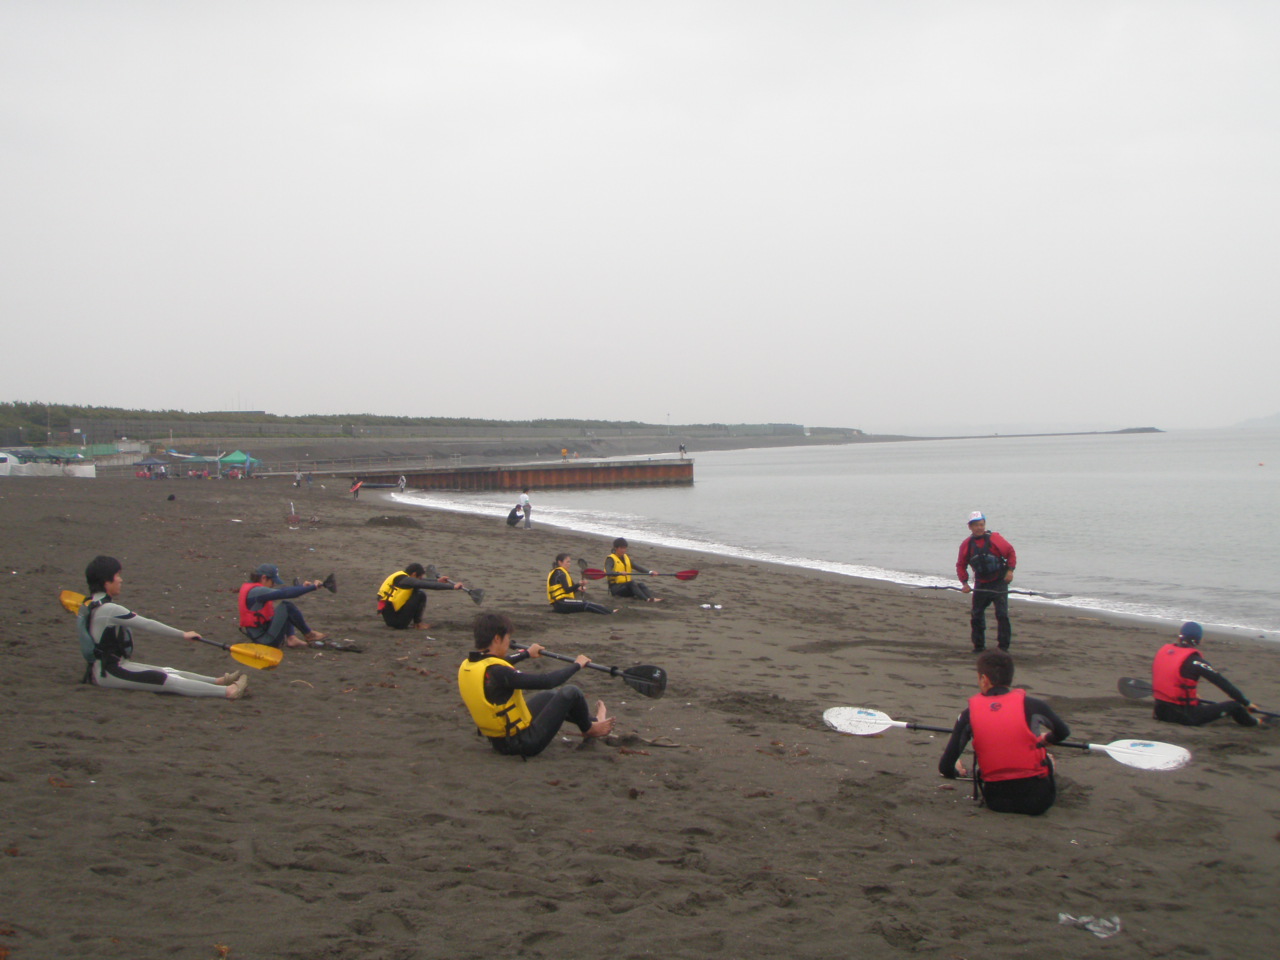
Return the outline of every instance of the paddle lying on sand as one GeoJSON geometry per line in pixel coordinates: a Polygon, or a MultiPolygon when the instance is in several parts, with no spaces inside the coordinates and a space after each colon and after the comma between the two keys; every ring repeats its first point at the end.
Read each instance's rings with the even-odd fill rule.
{"type": "MultiPolygon", "coordinates": [[[[1131,739],[1115,741],[1106,745],[1069,741],[1045,745],[1052,747],[1067,747],[1106,754],[1123,765],[1148,770],[1177,770],[1191,761],[1191,753],[1182,747],[1164,742],[1131,739]]],[[[835,707],[824,712],[823,719],[827,725],[838,732],[862,736],[874,735],[894,727],[951,734],[953,729],[894,720],[882,712],[874,709],[855,707],[835,707]]]]}
{"type": "MultiPolygon", "coordinates": [[[[1121,677],[1117,684],[1119,692],[1128,699],[1143,699],[1153,695],[1152,682],[1143,678],[1121,677]]],[[[1280,713],[1255,708],[1252,712],[1258,715],[1270,718],[1280,718],[1280,713]]]]}
{"type": "MultiPolygon", "coordinates": [[[[461,587],[471,598],[478,606],[483,602],[485,596],[485,592],[483,588],[469,588],[464,585],[461,587]]],[[[426,579],[440,580],[450,583],[457,583],[457,581],[445,576],[440,575],[434,565],[427,565],[425,572],[426,579]]]]}
{"type": "MultiPolygon", "coordinates": [[[[629,575],[634,577],[647,576],[668,576],[684,581],[696,579],[701,571],[694,569],[670,573],[655,573],[651,574],[646,572],[633,570],[629,575]]],[[[611,576],[605,570],[585,567],[581,569],[582,577],[589,580],[598,580],[611,576]]]]}
{"type": "MultiPolygon", "coordinates": [[[[1010,588],[1007,592],[1012,594],[1041,597],[1048,599],[1063,599],[1073,596],[1069,594],[1047,593],[1010,588]]],[[[952,585],[920,585],[916,589],[941,590],[947,590],[959,592],[963,592],[962,588],[952,585]]],[[[982,588],[973,588],[972,593],[999,593],[1004,591],[993,590],[982,588]]]]}
{"type": "MultiPolygon", "coordinates": [[[[660,699],[665,693],[667,678],[665,670],[659,667],[643,665],[626,668],[612,667],[590,662],[586,667],[608,673],[612,676],[619,677],[628,685],[644,696],[654,699],[660,699]]],[[[568,662],[575,662],[575,657],[552,652],[544,649],[540,652],[540,656],[568,662]]]]}
{"type": "MultiPolygon", "coordinates": [[[[237,661],[255,669],[266,670],[273,669],[281,663],[283,655],[281,650],[270,646],[251,643],[228,644],[202,637],[196,637],[199,641],[225,649],[237,661]]],[[[65,590],[60,593],[60,602],[70,612],[78,614],[80,608],[89,598],[76,592],[65,590]]]]}

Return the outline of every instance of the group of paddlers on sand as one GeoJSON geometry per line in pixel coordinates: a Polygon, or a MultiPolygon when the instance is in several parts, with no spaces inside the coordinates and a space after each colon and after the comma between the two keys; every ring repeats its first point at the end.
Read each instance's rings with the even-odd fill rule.
{"type": "MultiPolygon", "coordinates": [[[[1014,668],[1007,600],[1017,557],[1011,545],[997,533],[987,533],[985,516],[976,512],[969,517],[970,536],[962,543],[956,569],[964,592],[973,594],[970,621],[979,688],[956,722],[939,766],[941,775],[952,778],[969,774],[960,757],[971,741],[974,749],[974,779],[989,810],[1037,815],[1049,809],[1056,797],[1053,764],[1046,747],[1064,742],[1071,732],[1048,704],[1012,686],[1014,668]],[[999,627],[997,651],[984,649],[985,609],[994,603],[999,627]],[[974,586],[968,583],[968,569],[974,570],[974,586]]],[[[478,730],[498,753],[529,758],[543,751],[566,722],[574,724],[585,739],[608,736],[615,724],[602,701],[590,709],[582,690],[567,681],[592,661],[582,654],[557,671],[529,674],[514,668],[519,662],[542,657],[543,646],[513,647],[514,623],[502,613],[481,613],[473,624],[474,648],[458,668],[459,692],[478,730]]],[[[202,639],[196,631],[181,631],[133,613],[118,602],[124,580],[120,562],[100,555],[84,571],[90,593],[79,613],[82,652],[89,663],[85,681],[112,688],[238,699],[244,695],[248,680],[239,670],[216,678],[141,663],[133,659],[132,628],[190,640],[202,639]]],[[[1138,694],[1155,696],[1155,719],[1181,725],[1200,725],[1228,716],[1242,726],[1259,727],[1259,715],[1269,718],[1206,661],[1199,649],[1204,635],[1199,623],[1186,622],[1175,641],[1163,645],[1153,659],[1149,689],[1143,681],[1132,681],[1138,694]],[[1219,702],[1200,701],[1197,688],[1201,679],[1217,686],[1231,699],[1219,702]]],[[[337,590],[332,581],[307,580],[284,587],[277,566],[264,563],[250,571],[238,592],[239,626],[251,644],[277,648],[325,645],[326,636],[311,628],[293,600],[322,587],[337,590]]],[[[466,590],[478,604],[484,594],[415,561],[386,577],[377,593],[377,609],[388,628],[423,629],[428,590],[466,590]]],[[[633,562],[626,539],[616,538],[603,570],[612,597],[661,602],[638,577],[658,574],[633,562]]],[[[585,599],[585,583],[574,581],[569,553],[559,553],[546,581],[547,602],[556,613],[617,613],[585,599]]]]}

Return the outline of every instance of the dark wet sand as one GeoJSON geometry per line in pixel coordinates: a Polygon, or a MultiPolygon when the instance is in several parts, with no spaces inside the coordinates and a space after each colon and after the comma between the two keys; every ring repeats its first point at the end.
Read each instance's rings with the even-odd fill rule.
{"type": "MultiPolygon", "coordinates": [[[[629,605],[615,618],[552,615],[544,603],[544,577],[562,549],[602,566],[606,543],[549,529],[509,530],[500,519],[399,510],[374,495],[352,502],[342,481],[301,493],[285,481],[12,480],[0,480],[3,707],[0,944],[14,958],[218,958],[349,958],[781,957],[1259,957],[1280,931],[1274,899],[1280,855],[1280,731],[1170,727],[1114,692],[1118,675],[1143,675],[1162,636],[1149,627],[1015,603],[1017,681],[1054,704],[1082,740],[1148,737],[1187,745],[1195,762],[1178,773],[1139,772],[1103,757],[1059,748],[1060,803],[1038,820],[989,813],[935,773],[942,737],[902,730],[874,738],[841,737],[822,728],[820,712],[831,705],[872,705],[900,718],[947,726],[973,690],[966,598],[635,545],[632,553],[658,570],[701,569],[696,582],[659,581],[664,605],[629,605]],[[56,602],[59,589],[83,590],[82,568],[99,551],[125,563],[125,603],[145,615],[234,643],[235,591],[247,567],[274,561],[287,578],[339,575],[339,594],[313,593],[300,602],[316,628],[363,643],[364,654],[290,650],[279,670],[252,675],[246,701],[194,700],[83,687],[72,619],[56,602]],[[585,670],[575,681],[619,716],[616,738],[585,745],[573,734],[530,762],[496,756],[476,736],[455,689],[476,608],[462,592],[430,594],[433,641],[384,628],[372,600],[382,578],[415,558],[488,590],[485,606],[512,614],[518,640],[619,665],[658,663],[672,675],[667,697],[648,701],[604,674],[585,670]],[[1120,915],[1124,932],[1108,941],[1057,923],[1058,913],[1120,915]],[[288,501],[319,522],[289,529],[288,501]],[[414,517],[421,528],[369,523],[388,514],[414,517]]],[[[1262,705],[1280,704],[1275,648],[1221,637],[1205,651],[1262,705]]],[[[137,635],[138,659],[213,674],[234,665],[215,648],[137,635]]]]}

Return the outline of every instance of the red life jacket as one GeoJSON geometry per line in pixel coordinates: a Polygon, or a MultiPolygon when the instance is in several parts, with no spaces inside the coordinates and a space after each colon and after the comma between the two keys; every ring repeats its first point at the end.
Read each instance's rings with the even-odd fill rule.
{"type": "Polygon", "coordinates": [[[247,604],[247,596],[250,590],[262,585],[257,582],[248,582],[241,585],[239,592],[239,626],[246,628],[258,628],[267,626],[273,620],[274,606],[273,602],[267,602],[259,611],[251,611],[247,604]]]}
{"type": "Polygon", "coordinates": [[[1197,649],[1170,643],[1163,646],[1156,654],[1152,668],[1152,681],[1153,693],[1156,700],[1176,704],[1180,706],[1196,706],[1200,702],[1197,695],[1198,680],[1185,678],[1181,674],[1181,670],[1186,661],[1201,654],[1197,649]]]}
{"type": "Polygon", "coordinates": [[[1046,751],[1026,722],[1025,690],[1015,689],[1006,694],[996,696],[976,695],[969,700],[969,710],[976,760],[982,780],[990,782],[1048,776],[1050,771],[1046,761],[1046,751]]]}

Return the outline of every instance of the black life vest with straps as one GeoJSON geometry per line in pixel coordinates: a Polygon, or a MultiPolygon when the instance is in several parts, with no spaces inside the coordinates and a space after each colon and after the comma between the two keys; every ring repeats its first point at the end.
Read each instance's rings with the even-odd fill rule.
{"type": "Polygon", "coordinates": [[[977,582],[990,582],[1000,579],[1006,571],[1008,564],[1007,559],[996,553],[992,546],[991,533],[986,533],[977,537],[971,537],[967,564],[973,569],[977,582]]]}

